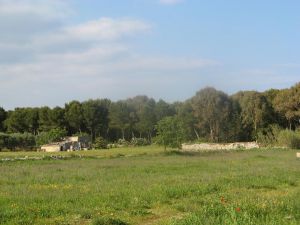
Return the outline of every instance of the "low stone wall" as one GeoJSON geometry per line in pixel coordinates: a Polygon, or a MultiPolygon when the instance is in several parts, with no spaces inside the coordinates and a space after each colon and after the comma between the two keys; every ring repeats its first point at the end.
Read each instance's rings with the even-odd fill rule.
{"type": "Polygon", "coordinates": [[[61,150],[60,145],[56,144],[58,145],[44,145],[41,147],[41,151],[46,152],[59,152],[61,150]]]}
{"type": "Polygon", "coordinates": [[[183,144],[182,146],[182,150],[191,151],[210,150],[231,150],[248,149],[252,149],[259,148],[259,145],[255,142],[235,142],[237,143],[220,144],[210,143],[192,144],[183,144]]]}

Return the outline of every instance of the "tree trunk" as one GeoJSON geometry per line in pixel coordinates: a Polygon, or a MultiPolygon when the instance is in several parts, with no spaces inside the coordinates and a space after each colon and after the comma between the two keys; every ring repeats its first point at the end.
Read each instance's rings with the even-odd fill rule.
{"type": "Polygon", "coordinates": [[[194,131],[196,135],[198,140],[200,139],[199,135],[196,129],[194,127],[194,131]]]}
{"type": "Polygon", "coordinates": [[[94,141],[94,134],[92,130],[91,131],[91,137],[93,143],[94,141]]]}
{"type": "Polygon", "coordinates": [[[109,130],[109,126],[106,131],[106,139],[108,139],[110,128],[109,130]]]}
{"type": "Polygon", "coordinates": [[[214,139],[214,132],[212,127],[210,124],[210,139],[212,143],[214,139]]]}
{"type": "Polygon", "coordinates": [[[122,129],[122,139],[125,140],[125,131],[126,130],[122,129]]]}

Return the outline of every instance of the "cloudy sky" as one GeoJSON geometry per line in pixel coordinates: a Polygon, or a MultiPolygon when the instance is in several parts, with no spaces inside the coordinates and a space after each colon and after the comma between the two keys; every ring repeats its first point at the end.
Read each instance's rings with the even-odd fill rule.
{"type": "Polygon", "coordinates": [[[167,101],[184,100],[194,95],[197,90],[207,86],[213,86],[230,94],[240,90],[257,90],[261,91],[271,88],[287,88],[300,80],[300,0],[254,0],[250,1],[230,0],[203,1],[199,0],[0,0],[0,106],[9,109],[19,106],[56,106],[75,99],[80,101],[92,98],[109,98],[113,100],[123,99],[137,95],[144,94],[157,99],[161,98],[167,101]]]}

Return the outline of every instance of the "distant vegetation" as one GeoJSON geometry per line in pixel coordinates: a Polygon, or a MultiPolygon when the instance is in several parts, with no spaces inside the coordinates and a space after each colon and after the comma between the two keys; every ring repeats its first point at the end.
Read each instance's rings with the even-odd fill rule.
{"type": "Polygon", "coordinates": [[[202,89],[191,98],[183,102],[168,103],[162,100],[157,101],[146,96],[140,96],[116,102],[106,99],[89,100],[84,102],[74,101],[66,103],[64,107],[17,108],[7,111],[0,107],[0,149],[32,148],[55,140],[64,135],[82,134],[86,133],[91,136],[95,146],[103,146],[103,143],[115,143],[120,142],[131,145],[143,145],[155,141],[164,145],[173,147],[184,141],[189,142],[201,141],[216,142],[251,141],[257,141],[266,145],[280,145],[296,148],[300,147],[300,136],[298,131],[300,119],[300,82],[289,89],[278,90],[272,89],[264,92],[248,91],[242,91],[230,96],[223,92],[210,87],[202,89]],[[172,127],[181,133],[176,133],[177,140],[166,141],[168,126],[172,134],[172,127]]]}

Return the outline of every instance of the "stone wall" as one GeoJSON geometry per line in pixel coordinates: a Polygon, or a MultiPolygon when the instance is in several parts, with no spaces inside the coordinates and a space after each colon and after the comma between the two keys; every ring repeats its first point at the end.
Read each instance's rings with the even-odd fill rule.
{"type": "Polygon", "coordinates": [[[192,144],[183,144],[182,146],[182,150],[191,151],[210,150],[231,150],[248,149],[252,149],[259,148],[259,145],[255,142],[235,142],[237,143],[220,144],[210,143],[192,144]]]}
{"type": "Polygon", "coordinates": [[[60,145],[45,145],[41,147],[41,151],[48,152],[58,152],[62,149],[60,149],[60,145]]]}

